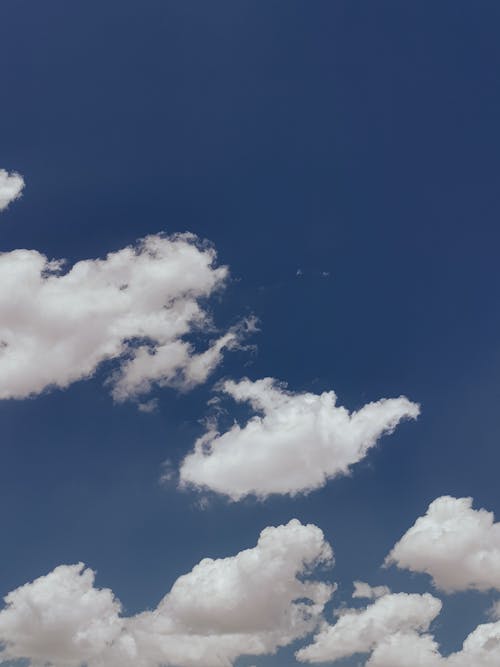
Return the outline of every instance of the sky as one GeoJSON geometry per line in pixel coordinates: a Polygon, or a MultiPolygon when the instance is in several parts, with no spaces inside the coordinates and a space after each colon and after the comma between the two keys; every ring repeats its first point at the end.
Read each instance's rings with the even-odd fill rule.
{"type": "Polygon", "coordinates": [[[0,5],[0,421],[1,425],[0,516],[4,537],[0,559],[0,664],[39,667],[282,667],[322,663],[350,667],[495,667],[500,659],[500,498],[498,494],[500,369],[499,187],[500,157],[500,5],[489,0],[337,0],[252,2],[248,0],[87,0],[83,2],[16,0],[0,5]]]}

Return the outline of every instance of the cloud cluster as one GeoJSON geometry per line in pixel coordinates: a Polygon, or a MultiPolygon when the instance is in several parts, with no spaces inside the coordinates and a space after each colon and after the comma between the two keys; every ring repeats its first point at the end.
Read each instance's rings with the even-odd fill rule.
{"type": "Polygon", "coordinates": [[[0,212],[9,206],[9,204],[20,197],[25,184],[23,177],[19,174],[14,172],[10,173],[3,169],[0,169],[0,212]]]}
{"type": "Polygon", "coordinates": [[[500,523],[495,523],[493,514],[483,509],[473,510],[471,498],[458,498],[444,496],[435,500],[430,504],[426,514],[418,519],[393,548],[386,560],[387,565],[394,564],[401,568],[429,574],[437,588],[448,592],[472,589],[482,590],[495,589],[500,590],[500,523]]]}
{"type": "MultiPolygon", "coordinates": [[[[367,653],[365,667],[497,667],[500,663],[500,601],[489,610],[492,622],[479,625],[466,639],[460,651],[444,657],[430,629],[441,610],[442,602],[431,594],[391,593],[390,588],[355,581],[352,598],[372,601],[364,608],[338,610],[335,624],[325,623],[322,613],[336,586],[311,577],[316,566],[333,566],[333,553],[320,528],[293,520],[285,525],[263,529],[256,546],[224,559],[205,559],[177,580],[155,609],[128,618],[111,590],[95,587],[95,573],[82,564],[64,565],[8,594],[0,614],[0,662],[23,660],[36,667],[228,667],[240,656],[272,655],[276,650],[317,631],[311,643],[296,651],[298,661],[310,663],[332,662],[367,653]]],[[[102,259],[82,260],[66,270],[64,260],[51,260],[33,249],[0,253],[0,399],[24,398],[92,376],[104,362],[108,362],[107,383],[115,400],[142,399],[155,385],[187,389],[205,381],[221,360],[225,350],[236,347],[253,324],[250,320],[216,336],[206,301],[226,284],[229,269],[217,265],[215,250],[191,234],[149,236],[102,259]]],[[[180,465],[180,486],[216,492],[237,501],[250,495],[263,499],[273,494],[295,495],[323,487],[330,478],[348,474],[384,434],[391,434],[402,420],[418,418],[420,407],[403,396],[369,403],[353,413],[338,405],[335,393],[294,393],[271,377],[258,380],[227,381],[219,386],[220,392],[251,408],[251,416],[243,425],[236,423],[222,431],[212,422],[180,465]]],[[[500,589],[500,526],[489,511],[472,509],[472,498],[443,497],[436,499],[393,548],[384,564],[429,574],[437,588],[446,591],[500,589]]],[[[25,183],[21,175],[0,170],[0,212],[21,195],[25,183]]],[[[140,402],[142,412],[155,411],[156,399],[140,402]]]]}
{"type": "MultiPolygon", "coordinates": [[[[304,525],[295,519],[284,525],[263,529],[256,546],[228,558],[203,560],[187,574],[179,578],[155,609],[130,617],[123,616],[121,606],[110,590],[95,588],[93,572],[81,564],[60,566],[50,573],[9,593],[0,616],[0,661],[26,660],[35,667],[229,667],[239,656],[272,654],[279,648],[317,631],[311,643],[296,652],[297,659],[304,663],[330,663],[358,655],[367,655],[365,667],[496,667],[500,664],[500,621],[481,624],[466,638],[460,651],[444,656],[431,632],[431,625],[441,612],[442,602],[431,594],[391,593],[386,586],[373,587],[361,581],[354,582],[354,598],[367,598],[372,602],[363,608],[339,610],[335,624],[330,625],[323,620],[324,608],[336,586],[311,578],[313,570],[320,565],[333,566],[333,553],[321,530],[313,525],[304,525]]],[[[469,499],[452,499],[464,510],[473,511],[469,499]]],[[[436,500],[449,503],[449,497],[436,500]]],[[[491,618],[498,618],[494,609],[491,618]]]]}
{"type": "Polygon", "coordinates": [[[78,380],[91,376],[102,362],[114,359],[117,367],[109,378],[114,398],[119,401],[146,394],[153,385],[188,388],[204,381],[220,361],[224,349],[236,346],[242,332],[238,329],[228,331],[201,350],[185,337],[212,332],[210,316],[204,304],[205,300],[224,285],[228,275],[227,267],[216,265],[215,250],[201,244],[194,235],[184,234],[173,236],[152,235],[143,239],[134,247],[128,247],[109,254],[103,259],[80,261],[64,272],[64,261],[51,261],[37,251],[17,250],[0,254],[0,398],[22,398],[37,394],[50,387],[65,387],[78,380]]]}
{"type": "Polygon", "coordinates": [[[239,656],[268,654],[314,630],[334,589],[332,585],[310,579],[311,571],[320,564],[333,565],[333,554],[320,529],[313,525],[303,525],[296,519],[287,524],[263,530],[256,546],[224,559],[204,559],[188,574],[180,577],[155,610],[127,618],[122,616],[120,605],[110,590],[94,588],[94,572],[79,565],[58,567],[51,573],[13,591],[6,598],[6,607],[0,613],[0,641],[4,646],[0,660],[28,659],[32,665],[51,667],[156,667],[167,665],[182,667],[226,667],[239,656]]]}
{"type": "MultiPolygon", "coordinates": [[[[370,654],[364,667],[497,667],[500,663],[500,603],[495,603],[489,612],[493,622],[479,625],[466,638],[460,651],[444,656],[429,629],[432,622],[441,611],[441,602],[431,594],[392,594],[387,587],[372,587],[362,582],[354,582],[354,598],[375,599],[373,603],[362,609],[342,609],[335,625],[324,625],[311,644],[296,652],[299,661],[311,663],[332,662],[358,654],[370,654]]],[[[500,588],[500,524],[494,522],[493,514],[482,509],[474,511],[471,498],[457,498],[443,496],[431,503],[425,515],[419,518],[395,546],[386,560],[386,564],[394,564],[415,572],[425,572],[432,576],[435,586],[447,592],[472,589],[485,591],[500,588]]]]}
{"type": "Polygon", "coordinates": [[[438,645],[433,636],[428,633],[430,625],[441,611],[441,601],[429,594],[399,594],[386,594],[364,609],[346,609],[333,626],[326,625],[314,638],[313,643],[297,652],[296,656],[301,662],[315,663],[332,662],[358,654],[370,654],[364,667],[497,667],[500,663],[500,623],[491,623],[480,625],[464,640],[462,650],[445,657],[440,653],[438,645]]]}
{"type": "Polygon", "coordinates": [[[336,394],[331,391],[319,395],[310,393],[291,393],[270,377],[256,381],[244,380],[238,382],[226,381],[221,390],[238,402],[248,403],[256,414],[243,426],[236,424],[222,434],[212,427],[195,443],[194,451],[183,460],[180,470],[181,485],[205,488],[238,500],[251,494],[263,498],[273,494],[295,494],[322,487],[332,477],[348,474],[350,466],[363,459],[383,434],[392,432],[403,418],[417,418],[420,407],[406,398],[384,399],[366,405],[356,412],[350,413],[343,407],[336,405],[336,394]]]}

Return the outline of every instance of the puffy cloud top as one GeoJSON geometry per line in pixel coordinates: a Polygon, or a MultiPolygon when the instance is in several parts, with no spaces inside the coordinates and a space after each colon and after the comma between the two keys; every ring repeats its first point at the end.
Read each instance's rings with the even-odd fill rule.
{"type": "Polygon", "coordinates": [[[19,174],[14,172],[10,173],[3,169],[0,169],[0,212],[9,206],[9,204],[20,197],[25,184],[23,177],[19,174]]]}
{"type": "Polygon", "coordinates": [[[298,651],[296,655],[299,661],[314,663],[333,661],[359,653],[366,653],[371,651],[386,637],[396,633],[427,630],[431,622],[441,611],[441,601],[429,594],[412,594],[400,593],[386,595],[378,599],[371,605],[361,611],[353,609],[344,611],[334,626],[325,626],[315,638],[312,644],[298,651]]]}
{"type": "Polygon", "coordinates": [[[314,637],[313,643],[298,651],[296,655],[300,661],[312,663],[332,662],[358,654],[370,653],[364,667],[497,667],[500,663],[500,622],[480,625],[466,638],[460,651],[446,656],[441,654],[437,643],[432,635],[428,633],[430,625],[440,612],[442,602],[427,593],[422,595],[400,593],[383,596],[362,610],[349,609],[344,611],[335,625],[323,627],[319,634],[314,637]]]}
{"type": "Polygon", "coordinates": [[[264,498],[271,494],[295,494],[322,487],[331,477],[347,474],[351,466],[365,457],[368,451],[384,433],[391,433],[403,418],[417,418],[420,407],[406,398],[384,399],[366,405],[358,411],[350,414],[345,408],[336,405],[336,394],[331,391],[318,395],[310,393],[291,393],[270,377],[253,382],[247,378],[239,382],[226,381],[221,389],[236,401],[249,403],[256,414],[243,426],[236,424],[222,434],[211,428],[196,442],[194,451],[185,458],[180,469],[181,486],[191,485],[211,490],[237,500],[251,494],[264,498]]]}
{"type": "Polygon", "coordinates": [[[433,636],[416,632],[400,632],[386,636],[377,644],[365,667],[497,667],[500,663],[500,623],[481,624],[466,638],[460,651],[444,657],[439,651],[439,647],[433,636]]]}
{"type": "Polygon", "coordinates": [[[110,590],[93,588],[94,573],[80,564],[71,566],[59,566],[49,574],[19,588],[7,595],[5,599],[6,607],[0,614],[0,639],[8,645],[2,657],[10,658],[27,657],[39,664],[47,663],[69,667],[89,662],[100,655],[120,634],[122,623],[119,618],[120,606],[110,590]]]}
{"type": "Polygon", "coordinates": [[[63,260],[51,261],[35,250],[17,250],[0,254],[0,398],[21,398],[37,394],[50,387],[66,387],[76,380],[90,377],[104,360],[118,359],[118,370],[109,378],[114,398],[120,401],[147,393],[153,384],[189,387],[202,382],[220,361],[223,349],[236,345],[241,332],[232,329],[200,352],[184,337],[193,332],[210,332],[210,317],[202,302],[223,285],[228,275],[227,267],[215,267],[216,254],[212,248],[201,245],[196,236],[185,234],[169,237],[159,235],[147,236],[136,245],[108,254],[106,259],[82,260],[63,273],[63,260]]]}
{"type": "Polygon", "coordinates": [[[319,528],[292,520],[287,525],[266,528],[261,534],[256,546],[224,559],[204,559],[188,574],[179,578],[155,610],[125,619],[120,614],[120,606],[110,591],[95,589],[93,573],[79,565],[58,567],[51,573],[13,591],[6,598],[6,607],[0,614],[0,640],[5,646],[1,658],[6,660],[27,659],[34,665],[50,667],[156,667],[168,665],[183,667],[226,667],[239,656],[272,653],[277,649],[314,630],[334,589],[332,585],[309,579],[312,569],[321,563],[333,565],[333,553],[319,528]]]}
{"type": "Polygon", "coordinates": [[[443,496],[432,502],[424,516],[420,517],[393,548],[386,560],[387,565],[396,564],[398,567],[429,574],[437,588],[450,592],[471,589],[485,590],[492,589],[500,590],[500,524],[494,522],[494,514],[483,509],[477,510],[472,509],[472,499],[443,496]]]}

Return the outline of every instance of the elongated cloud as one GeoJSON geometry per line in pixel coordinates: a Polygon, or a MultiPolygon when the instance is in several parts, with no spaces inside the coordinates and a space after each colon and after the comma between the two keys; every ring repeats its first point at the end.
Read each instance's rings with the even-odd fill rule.
{"type": "Polygon", "coordinates": [[[94,573],[80,565],[57,567],[53,572],[11,592],[5,599],[6,606],[0,613],[0,641],[4,646],[0,660],[27,659],[32,666],[62,667],[157,667],[168,665],[183,667],[226,667],[239,656],[268,654],[314,630],[335,587],[309,578],[316,565],[333,563],[332,551],[319,528],[292,520],[287,525],[266,528],[261,534],[256,546],[225,559],[204,559],[188,574],[179,578],[155,610],[127,618],[122,616],[120,605],[110,590],[94,588],[94,573]]]}
{"type": "Polygon", "coordinates": [[[422,595],[400,593],[385,595],[364,609],[345,609],[334,626],[325,625],[315,637],[313,643],[295,653],[299,661],[311,663],[330,663],[359,654],[370,654],[364,667],[497,667],[500,663],[500,622],[480,625],[465,639],[461,650],[448,656],[442,656],[438,644],[429,632],[430,625],[441,611],[441,601],[427,593],[422,595]]]}
{"type": "Polygon", "coordinates": [[[315,636],[312,644],[298,651],[296,655],[299,661],[314,663],[335,661],[359,653],[372,652],[384,637],[404,632],[426,631],[441,609],[441,602],[429,594],[424,595],[400,593],[384,595],[363,610],[344,610],[335,625],[324,627],[319,634],[315,636]]]}
{"type": "Polygon", "coordinates": [[[20,197],[24,186],[24,178],[19,174],[14,172],[10,173],[3,169],[0,169],[0,212],[9,206],[9,204],[20,197]]]}
{"type": "Polygon", "coordinates": [[[362,459],[384,433],[391,433],[403,418],[417,418],[420,407],[404,397],[380,400],[350,414],[345,408],[336,405],[336,394],[331,391],[318,395],[310,393],[291,393],[270,377],[253,382],[247,379],[237,382],[227,381],[221,389],[236,401],[249,403],[256,414],[243,426],[236,424],[222,434],[212,428],[196,442],[194,451],[185,458],[180,469],[181,486],[190,485],[211,490],[237,500],[251,494],[264,498],[272,494],[297,494],[324,486],[331,477],[348,474],[351,466],[362,459]]]}
{"type": "Polygon", "coordinates": [[[483,509],[477,510],[472,509],[472,499],[443,496],[432,502],[425,515],[419,518],[394,547],[386,560],[386,565],[395,564],[400,568],[430,574],[436,587],[448,592],[470,589],[486,590],[491,589],[500,590],[500,524],[494,522],[494,514],[483,509]]]}
{"type": "Polygon", "coordinates": [[[23,398],[53,387],[63,388],[80,379],[90,377],[104,360],[118,360],[109,380],[114,398],[119,401],[137,397],[148,392],[154,384],[188,388],[204,381],[219,362],[224,349],[237,345],[242,330],[230,330],[207,345],[207,337],[211,332],[211,321],[205,305],[206,299],[223,286],[228,275],[227,267],[217,267],[215,250],[201,244],[194,235],[185,234],[173,236],[147,236],[134,247],[127,247],[102,259],[79,261],[67,271],[63,271],[64,261],[51,261],[35,250],[19,250],[0,254],[0,398],[23,398]],[[201,350],[185,337],[193,333],[203,334],[206,340],[201,350]]]}

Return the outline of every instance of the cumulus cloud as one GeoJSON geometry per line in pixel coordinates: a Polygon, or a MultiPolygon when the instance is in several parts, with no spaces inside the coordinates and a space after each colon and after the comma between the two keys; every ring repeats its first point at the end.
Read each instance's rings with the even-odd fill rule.
{"type": "Polygon", "coordinates": [[[250,494],[263,498],[271,494],[297,494],[324,486],[331,477],[348,474],[351,466],[362,459],[383,434],[392,432],[403,418],[417,418],[420,407],[406,398],[384,399],[366,405],[356,412],[350,413],[343,407],[336,405],[336,394],[332,391],[319,394],[290,392],[270,377],[253,382],[247,378],[239,382],[227,381],[220,388],[237,402],[248,403],[256,414],[243,426],[235,424],[223,434],[211,427],[196,443],[194,449],[183,461],[180,470],[181,485],[205,488],[238,500],[250,494]]]}
{"type": "Polygon", "coordinates": [[[480,625],[466,638],[460,651],[443,657],[435,639],[429,632],[430,625],[441,611],[441,601],[429,594],[386,594],[364,609],[358,610],[352,609],[344,610],[334,626],[325,625],[314,638],[313,643],[295,653],[299,661],[313,663],[332,662],[358,654],[370,654],[364,667],[497,667],[500,663],[500,622],[480,625]]]}
{"type": "Polygon", "coordinates": [[[109,590],[94,588],[94,573],[80,565],[59,567],[49,574],[11,592],[5,599],[6,606],[0,613],[0,641],[4,646],[0,660],[27,659],[33,666],[58,667],[155,667],[170,665],[181,667],[228,667],[238,656],[268,654],[314,630],[335,587],[310,578],[312,570],[320,564],[333,565],[333,553],[319,528],[292,520],[287,525],[264,528],[255,547],[223,559],[204,559],[188,574],[180,577],[156,609],[128,618],[121,615],[120,605],[109,590]]]}
{"type": "Polygon", "coordinates": [[[471,589],[483,590],[494,589],[500,590],[500,524],[494,522],[494,514],[483,509],[477,510],[472,509],[472,498],[458,498],[443,496],[432,502],[425,515],[419,518],[394,547],[386,559],[386,565],[394,564],[401,568],[429,574],[437,588],[449,592],[471,589]]]}
{"type": "Polygon", "coordinates": [[[497,667],[500,663],[500,622],[479,625],[465,640],[461,651],[450,656],[444,663],[445,667],[497,667]]]}
{"type": "Polygon", "coordinates": [[[96,658],[120,635],[122,623],[119,617],[120,606],[109,589],[94,589],[94,573],[81,564],[58,567],[49,574],[19,588],[8,594],[5,599],[6,607],[0,614],[0,639],[7,644],[1,658],[10,659],[28,657],[38,664],[49,663],[68,667],[89,662],[96,658]]]}
{"type": "Polygon", "coordinates": [[[398,632],[381,638],[376,645],[365,667],[444,667],[444,658],[440,655],[438,644],[430,634],[419,634],[415,632],[398,632]]]}
{"type": "Polygon", "coordinates": [[[384,585],[372,587],[367,583],[359,581],[354,581],[353,584],[354,590],[352,596],[353,598],[370,599],[376,599],[383,596],[391,593],[389,587],[384,585]]]}
{"type": "Polygon", "coordinates": [[[439,651],[439,646],[433,636],[427,634],[421,635],[415,632],[411,633],[396,633],[385,638],[377,645],[365,667],[497,667],[500,663],[500,623],[481,624],[466,638],[460,651],[444,656],[439,651]]]}
{"type": "Polygon", "coordinates": [[[151,235],[141,240],[137,245],[108,254],[106,258],[79,261],[66,271],[62,260],[51,261],[35,250],[17,250],[0,254],[0,398],[23,398],[53,387],[63,388],[80,379],[90,377],[103,361],[115,360],[115,369],[109,378],[114,398],[118,401],[145,395],[153,385],[189,388],[205,380],[220,361],[223,350],[238,345],[245,325],[226,332],[208,343],[206,335],[212,332],[211,320],[205,305],[206,299],[224,285],[228,275],[227,267],[216,265],[216,255],[213,248],[201,244],[194,235],[183,234],[174,236],[151,235]],[[205,335],[205,343],[196,345],[186,336],[205,335]]]}
{"type": "Polygon", "coordinates": [[[334,626],[326,625],[314,638],[313,643],[299,650],[296,655],[298,661],[314,663],[333,661],[359,653],[368,653],[378,645],[382,638],[402,632],[426,631],[431,623],[441,610],[441,601],[429,594],[413,594],[400,593],[385,595],[361,611],[354,609],[344,611],[334,626]]]}
{"type": "Polygon", "coordinates": [[[15,172],[10,173],[3,169],[0,169],[0,212],[9,206],[9,204],[20,197],[25,184],[22,176],[15,172]]]}

